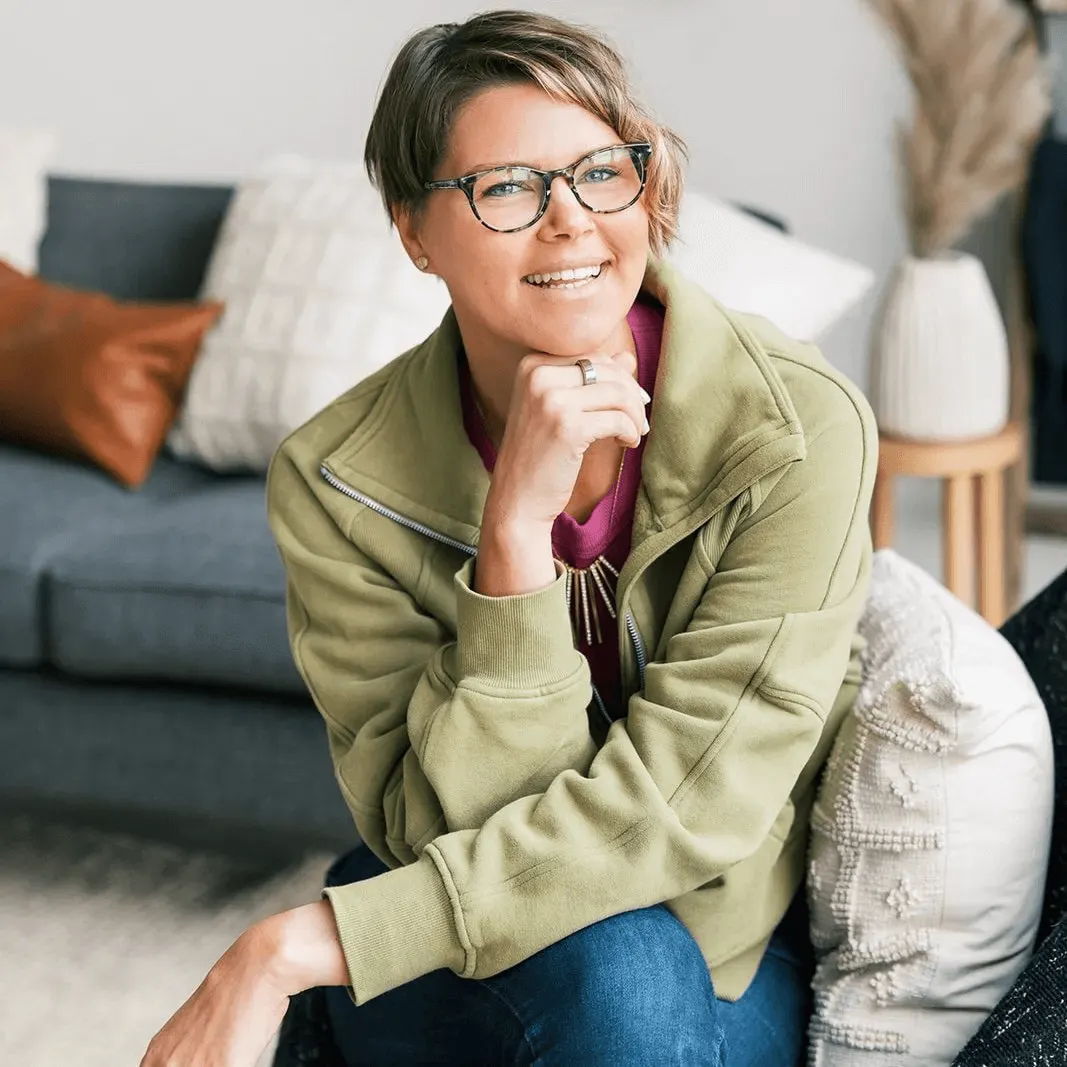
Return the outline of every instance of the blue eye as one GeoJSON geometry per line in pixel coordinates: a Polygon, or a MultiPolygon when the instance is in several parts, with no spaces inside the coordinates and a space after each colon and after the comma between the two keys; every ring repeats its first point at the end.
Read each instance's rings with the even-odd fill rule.
{"type": "Polygon", "coordinates": [[[619,171],[607,166],[598,166],[583,174],[580,179],[584,184],[588,182],[594,184],[610,181],[620,177],[619,171]]]}
{"type": "Polygon", "coordinates": [[[506,198],[512,196],[530,192],[529,186],[523,183],[515,182],[498,182],[479,192],[482,198],[506,198]]]}

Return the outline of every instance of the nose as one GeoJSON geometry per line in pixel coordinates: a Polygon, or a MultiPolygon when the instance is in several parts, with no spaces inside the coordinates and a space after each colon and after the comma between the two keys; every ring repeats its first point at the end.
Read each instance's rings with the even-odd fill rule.
{"type": "Polygon", "coordinates": [[[551,195],[541,222],[542,229],[552,236],[570,236],[575,237],[590,232],[594,226],[593,214],[579,202],[565,176],[559,175],[554,179],[550,188],[551,195]]]}

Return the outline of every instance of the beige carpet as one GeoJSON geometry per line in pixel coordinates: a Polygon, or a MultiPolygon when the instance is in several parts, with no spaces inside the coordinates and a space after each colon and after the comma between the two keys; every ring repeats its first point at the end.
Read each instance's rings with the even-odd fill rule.
{"type": "MultiPolygon", "coordinates": [[[[199,853],[119,834],[13,817],[0,818],[0,1064],[21,1067],[137,1067],[149,1040],[198,985],[211,966],[242,931],[261,917],[317,899],[332,854],[311,853],[289,867],[262,867],[215,853],[199,853]]],[[[273,1054],[273,1040],[256,1067],[267,1067],[273,1054]]]]}

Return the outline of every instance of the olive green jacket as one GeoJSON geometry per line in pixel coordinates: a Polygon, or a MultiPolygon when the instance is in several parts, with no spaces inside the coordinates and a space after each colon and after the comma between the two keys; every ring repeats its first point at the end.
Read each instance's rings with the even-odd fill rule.
{"type": "Polygon", "coordinates": [[[323,890],[333,909],[357,1004],[443,966],[473,979],[492,976],[594,921],[664,901],[699,942],[719,996],[736,1000],[752,979],[770,935],[803,880],[809,811],[817,775],[860,679],[857,622],[868,590],[871,553],[868,518],[878,448],[874,419],[862,394],[809,344],[793,341],[759,318],[730,312],[666,264],[651,261],[643,285],[666,306],[664,336],[633,527],[632,551],[618,579],[619,643],[627,715],[607,727],[592,690],[588,663],[573,645],[562,574],[548,588],[495,598],[474,592],[473,575],[489,476],[463,429],[457,382],[458,327],[451,309],[432,336],[344,394],[288,437],[273,456],[268,478],[268,517],[287,572],[287,616],[294,659],[325,722],[337,781],[363,839],[392,870],[374,879],[323,890]]]}

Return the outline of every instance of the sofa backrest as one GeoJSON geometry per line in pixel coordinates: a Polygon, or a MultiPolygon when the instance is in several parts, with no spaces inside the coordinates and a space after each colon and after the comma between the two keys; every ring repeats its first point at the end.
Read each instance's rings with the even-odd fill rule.
{"type": "Polygon", "coordinates": [[[222,219],[233,192],[233,187],[216,185],[167,184],[98,180],[50,176],[48,183],[48,227],[39,252],[39,273],[49,281],[84,289],[102,291],[122,300],[188,300],[197,297],[222,219]]]}

